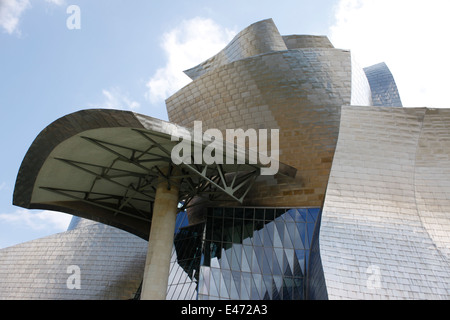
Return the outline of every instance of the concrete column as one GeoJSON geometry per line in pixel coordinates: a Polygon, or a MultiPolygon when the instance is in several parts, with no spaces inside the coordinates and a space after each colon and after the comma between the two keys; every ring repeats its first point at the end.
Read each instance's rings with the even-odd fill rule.
{"type": "Polygon", "coordinates": [[[179,181],[171,180],[170,189],[168,187],[168,181],[161,176],[158,181],[156,192],[150,233],[141,295],[141,300],[165,300],[168,282],[171,255],[173,245],[176,216],[178,211],[179,191],[179,181]]]}

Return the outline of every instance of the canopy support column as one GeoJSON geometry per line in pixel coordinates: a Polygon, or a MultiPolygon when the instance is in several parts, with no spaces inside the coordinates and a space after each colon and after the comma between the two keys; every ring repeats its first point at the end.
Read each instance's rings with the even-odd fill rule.
{"type": "Polygon", "coordinates": [[[141,297],[142,300],[165,300],[167,290],[170,267],[170,263],[173,245],[175,224],[178,211],[179,193],[179,179],[171,179],[170,174],[169,170],[163,170],[169,174],[159,177],[156,192],[150,233],[148,245],[148,249],[145,267],[141,297]]]}

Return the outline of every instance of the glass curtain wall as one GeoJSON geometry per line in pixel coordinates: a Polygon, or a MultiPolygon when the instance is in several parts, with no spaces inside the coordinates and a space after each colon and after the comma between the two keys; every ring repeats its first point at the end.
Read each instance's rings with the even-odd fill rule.
{"type": "Polygon", "coordinates": [[[306,298],[306,286],[310,248],[319,214],[321,208],[282,209],[262,208],[211,208],[207,210],[206,222],[192,226],[187,226],[187,214],[181,212],[178,217],[167,299],[197,299],[201,300],[216,299],[251,300],[301,300],[306,298]]]}

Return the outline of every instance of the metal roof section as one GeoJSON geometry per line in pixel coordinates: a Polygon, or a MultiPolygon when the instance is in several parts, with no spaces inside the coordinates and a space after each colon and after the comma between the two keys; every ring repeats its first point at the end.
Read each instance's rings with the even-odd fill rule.
{"type": "MultiPolygon", "coordinates": [[[[152,218],[152,208],[154,203],[157,178],[162,176],[169,181],[181,179],[180,196],[181,210],[191,206],[203,202],[219,202],[223,201],[241,203],[264,167],[261,163],[251,164],[248,160],[252,151],[236,147],[233,154],[235,161],[228,161],[224,158],[223,164],[191,163],[180,163],[181,173],[171,174],[175,166],[171,158],[171,150],[181,142],[171,137],[180,137],[191,143],[192,148],[200,148],[202,152],[207,145],[203,140],[200,146],[192,137],[192,131],[177,125],[161,120],[131,112],[101,109],[91,109],[70,114],[56,121],[43,130],[33,143],[23,161],[17,178],[13,200],[15,205],[31,209],[43,209],[60,211],[97,221],[120,228],[147,239],[152,218]],[[246,163],[238,164],[237,156],[245,154],[246,163]],[[170,168],[168,175],[162,168],[170,168]]],[[[280,163],[280,174],[294,177],[296,170],[280,163]]],[[[224,142],[224,151],[228,142],[224,142]]]]}

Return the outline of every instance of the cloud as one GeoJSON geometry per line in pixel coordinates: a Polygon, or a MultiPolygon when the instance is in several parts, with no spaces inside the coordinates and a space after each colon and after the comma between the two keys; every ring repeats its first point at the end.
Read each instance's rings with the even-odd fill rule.
{"type": "Polygon", "coordinates": [[[200,63],[214,55],[224,48],[237,32],[222,27],[212,20],[199,17],[191,19],[182,21],[181,24],[163,35],[161,45],[167,58],[167,62],[165,66],[157,70],[146,85],[148,89],[146,97],[151,103],[157,103],[161,102],[190,82],[190,78],[182,72],[200,63]]]}
{"type": "Polygon", "coordinates": [[[45,0],[46,2],[56,5],[60,6],[66,3],[66,1],[64,0],[45,0]]]}
{"type": "MultiPolygon", "coordinates": [[[[21,34],[18,28],[20,21],[20,19],[24,11],[31,8],[31,4],[30,0],[0,0],[0,26],[6,33],[11,34],[16,33],[21,34]]],[[[54,5],[60,6],[65,4],[65,0],[45,0],[45,2],[50,3],[54,5]]]]}
{"type": "Polygon", "coordinates": [[[20,17],[25,10],[31,7],[30,0],[0,0],[0,26],[5,32],[9,34],[13,34],[14,32],[18,32],[18,28],[20,17]]]}
{"type": "Polygon", "coordinates": [[[400,92],[404,107],[450,107],[450,103],[447,102],[446,91],[447,76],[450,72],[450,64],[448,58],[450,51],[450,46],[447,33],[450,28],[450,20],[447,16],[450,11],[450,0],[431,0],[427,1],[415,0],[340,0],[336,7],[335,14],[336,21],[330,29],[330,39],[336,47],[351,50],[361,65],[368,66],[383,61],[387,64],[393,74],[400,92]]]}
{"type": "Polygon", "coordinates": [[[103,89],[102,94],[104,98],[103,102],[99,104],[90,104],[91,107],[99,107],[109,109],[130,110],[134,111],[140,108],[140,103],[129,98],[128,93],[123,93],[121,89],[117,87],[114,87],[109,89],[103,89]]]}
{"type": "Polygon", "coordinates": [[[6,213],[0,214],[0,222],[3,224],[9,224],[15,226],[21,226],[29,228],[35,231],[57,231],[61,232],[66,230],[72,218],[71,215],[50,211],[32,211],[21,209],[13,213],[6,213]]]}

